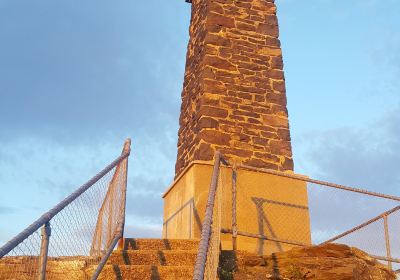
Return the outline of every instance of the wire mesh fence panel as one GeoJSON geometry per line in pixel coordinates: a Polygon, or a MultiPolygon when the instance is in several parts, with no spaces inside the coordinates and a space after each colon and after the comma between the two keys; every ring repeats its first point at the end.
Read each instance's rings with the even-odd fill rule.
{"type": "Polygon", "coordinates": [[[282,181],[281,178],[271,175],[266,179],[264,174],[251,172],[244,170],[239,170],[237,177],[237,217],[238,241],[240,248],[259,254],[270,254],[274,252],[284,251],[296,246],[311,244],[309,224],[309,217],[307,199],[307,190],[305,184],[292,180],[288,180],[282,181]]]}
{"type": "MultiPolygon", "coordinates": [[[[26,230],[29,234],[29,229],[36,224],[40,225],[44,218],[47,222],[31,234],[0,259],[0,279],[46,279],[51,280],[65,279],[66,275],[71,279],[89,279],[93,270],[92,266],[97,266],[116,234],[117,228],[124,216],[125,194],[126,189],[127,155],[120,157],[100,173],[43,216],[26,230]]],[[[0,249],[1,253],[6,246],[0,249]]]]}
{"type": "MultiPolygon", "coordinates": [[[[390,246],[390,251],[392,258],[399,260],[400,260],[400,210],[388,215],[388,231],[390,246]]],[[[393,270],[400,270],[400,264],[396,262],[397,263],[392,263],[393,270]]]]}
{"type": "Polygon", "coordinates": [[[355,247],[368,253],[375,256],[386,256],[386,247],[385,236],[384,223],[383,219],[379,219],[371,224],[342,237],[331,242],[335,243],[344,244],[355,247]]]}
{"type": "Polygon", "coordinates": [[[25,240],[12,250],[9,254],[4,257],[0,259],[0,279],[20,280],[37,279],[39,263],[39,259],[41,243],[41,234],[39,229],[25,240]]]}
{"type": "MultiPolygon", "coordinates": [[[[320,184],[308,183],[306,178],[297,178],[264,173],[246,169],[242,169],[238,171],[236,186],[237,206],[237,224],[239,248],[259,254],[270,254],[275,252],[286,251],[296,247],[321,244],[356,227],[355,231],[340,238],[336,238],[333,242],[340,243],[359,248],[371,255],[379,257],[383,260],[388,257],[398,260],[400,251],[400,226],[399,219],[400,211],[396,211],[387,216],[386,229],[384,218],[377,219],[362,228],[357,228],[364,223],[399,205],[397,198],[391,200],[387,197],[347,188],[333,187],[320,184]]],[[[398,265],[391,263],[394,268],[398,265]]]]}
{"type": "Polygon", "coordinates": [[[95,185],[84,193],[51,220],[52,233],[49,250],[49,257],[74,256],[89,256],[98,217],[102,202],[105,198],[110,184],[111,179],[116,169],[114,169],[108,173],[95,185]]]}
{"type": "Polygon", "coordinates": [[[217,190],[215,196],[214,206],[212,220],[211,231],[209,243],[209,247],[207,252],[207,256],[205,268],[204,279],[207,280],[213,280],[217,279],[218,268],[219,264],[220,249],[221,243],[221,233],[222,213],[223,199],[225,190],[223,182],[224,182],[226,170],[224,171],[221,167],[219,170],[219,174],[217,190]]]}
{"type": "Polygon", "coordinates": [[[333,188],[310,184],[308,189],[311,229],[313,244],[325,243],[329,242],[343,244],[359,249],[378,259],[378,260],[391,268],[395,268],[399,266],[392,262],[383,260],[386,258],[394,258],[400,254],[400,247],[393,246],[398,241],[399,229],[398,220],[389,218],[393,215],[396,216],[397,211],[389,215],[387,221],[387,226],[385,226],[385,220],[382,214],[397,208],[400,202],[394,200],[333,188]]]}
{"type": "Polygon", "coordinates": [[[100,208],[96,224],[96,231],[94,232],[92,245],[90,251],[90,255],[93,257],[99,257],[111,244],[118,226],[118,222],[121,220],[124,213],[121,213],[122,208],[121,207],[124,203],[125,196],[124,191],[124,187],[126,186],[125,177],[125,172],[121,172],[121,170],[126,170],[126,162],[122,162],[120,166],[116,167],[122,169],[116,172],[110,182],[109,187],[100,208]]]}
{"type": "MultiPolygon", "coordinates": [[[[312,240],[313,244],[318,244],[330,239],[367,221],[399,205],[399,202],[383,198],[363,194],[339,189],[322,186],[314,184],[308,184],[308,201],[311,225],[312,240]]],[[[374,237],[371,235],[370,242],[374,242],[374,237]]],[[[371,234],[374,233],[371,226],[371,234]]],[[[383,229],[380,233],[384,233],[383,229]]]]}

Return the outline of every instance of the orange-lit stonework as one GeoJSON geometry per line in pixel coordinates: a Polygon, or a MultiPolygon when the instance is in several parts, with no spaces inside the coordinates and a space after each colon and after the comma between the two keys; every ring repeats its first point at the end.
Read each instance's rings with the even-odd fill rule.
{"type": "MultiPolygon", "coordinates": [[[[182,98],[175,180],[164,196],[164,238],[199,238],[209,189],[215,152],[219,151],[230,164],[244,165],[293,173],[293,164],[282,56],[279,38],[279,30],[275,3],[271,0],[246,0],[242,1],[224,0],[193,0],[190,33],[182,98]]],[[[310,244],[310,229],[306,183],[254,171],[238,170],[237,214],[238,224],[248,232],[310,244]]],[[[293,245],[245,237],[237,237],[238,248],[256,253],[267,253],[285,250],[293,245]]],[[[223,188],[223,228],[231,229],[232,203],[231,180],[231,169],[225,167],[221,177],[223,188]]],[[[232,245],[231,234],[222,234],[223,246],[228,249],[232,245]]]]}
{"type": "Polygon", "coordinates": [[[281,47],[278,37],[279,31],[275,3],[271,0],[247,0],[243,1],[221,0],[192,0],[192,14],[184,83],[183,87],[176,169],[176,177],[195,160],[213,161],[215,151],[220,150],[225,157],[247,165],[284,171],[293,170],[293,166],[288,117],[286,106],[286,94],[281,47]]]}

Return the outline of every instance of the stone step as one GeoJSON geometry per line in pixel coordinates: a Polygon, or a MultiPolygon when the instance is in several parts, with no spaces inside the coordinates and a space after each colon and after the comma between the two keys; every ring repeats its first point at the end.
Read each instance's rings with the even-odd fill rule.
{"type": "Polygon", "coordinates": [[[197,250],[121,250],[123,251],[118,250],[113,252],[108,261],[108,264],[140,265],[173,266],[181,266],[179,265],[188,266],[194,266],[197,254],[197,250]]]}
{"type": "MultiPolygon", "coordinates": [[[[140,265],[106,265],[103,269],[98,279],[101,280],[143,280],[191,280],[193,276],[193,266],[162,266],[140,265]]],[[[90,268],[89,272],[91,273],[94,268],[90,268]]]]}
{"type": "Polygon", "coordinates": [[[197,250],[199,245],[199,240],[179,239],[145,239],[125,238],[125,244],[124,249],[127,250],[185,250],[197,250]]]}

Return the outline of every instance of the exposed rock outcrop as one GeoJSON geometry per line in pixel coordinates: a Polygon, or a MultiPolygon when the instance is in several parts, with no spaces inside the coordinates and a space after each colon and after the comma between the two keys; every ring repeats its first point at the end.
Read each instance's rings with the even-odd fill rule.
{"type": "Polygon", "coordinates": [[[222,253],[221,260],[221,279],[247,280],[268,279],[283,279],[298,280],[303,279],[334,280],[348,280],[352,279],[361,280],[392,280],[396,279],[396,275],[383,264],[377,261],[361,250],[338,244],[327,244],[327,245],[295,249],[285,252],[278,253],[268,256],[258,256],[243,252],[238,252],[226,251],[222,253]]]}

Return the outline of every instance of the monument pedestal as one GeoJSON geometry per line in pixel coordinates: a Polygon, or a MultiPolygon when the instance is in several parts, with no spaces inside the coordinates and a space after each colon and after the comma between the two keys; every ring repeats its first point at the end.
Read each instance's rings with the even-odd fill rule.
{"type": "MultiPolygon", "coordinates": [[[[280,251],[285,251],[293,247],[297,247],[296,243],[311,244],[310,224],[307,191],[307,187],[305,182],[266,173],[238,168],[237,173],[236,195],[237,213],[237,226],[239,233],[251,235],[265,236],[271,240],[265,240],[258,238],[253,238],[239,235],[237,239],[237,249],[259,254],[268,254],[280,251]]],[[[213,169],[213,165],[207,162],[195,161],[185,169],[163,196],[164,200],[164,213],[163,238],[174,239],[199,239],[201,235],[201,226],[203,221],[213,169]]],[[[228,230],[232,230],[232,169],[222,166],[219,181],[219,186],[222,192],[222,216],[221,227],[228,230]]],[[[222,249],[227,250],[232,249],[232,234],[221,234],[222,249]]]]}

